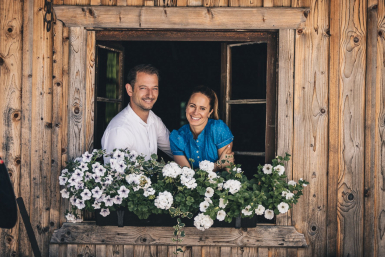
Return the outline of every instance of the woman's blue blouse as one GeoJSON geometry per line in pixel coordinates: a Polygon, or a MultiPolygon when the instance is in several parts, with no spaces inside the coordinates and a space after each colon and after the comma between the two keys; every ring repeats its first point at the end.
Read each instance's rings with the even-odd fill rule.
{"type": "Polygon", "coordinates": [[[193,168],[199,168],[199,161],[207,160],[213,162],[217,161],[219,159],[217,150],[231,143],[234,138],[228,126],[221,120],[208,119],[206,126],[196,139],[194,139],[188,123],[178,130],[173,130],[170,136],[170,145],[173,155],[185,155],[188,160],[193,158],[193,168]]]}

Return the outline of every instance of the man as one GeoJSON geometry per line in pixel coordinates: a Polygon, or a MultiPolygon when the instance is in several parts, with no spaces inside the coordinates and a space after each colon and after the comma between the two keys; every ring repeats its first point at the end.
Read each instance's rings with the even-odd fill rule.
{"type": "MultiPolygon", "coordinates": [[[[159,89],[158,80],[159,82],[159,71],[151,65],[142,65],[136,66],[128,72],[128,81],[126,88],[127,93],[130,97],[130,104],[111,120],[101,140],[102,149],[106,149],[107,153],[111,153],[114,148],[123,149],[127,148],[135,151],[139,154],[145,155],[146,160],[150,159],[152,154],[157,154],[157,147],[172,158],[169,140],[169,132],[159,117],[154,114],[151,110],[158,97],[159,89]]],[[[109,160],[109,158],[105,158],[105,162],[109,160]]]]}

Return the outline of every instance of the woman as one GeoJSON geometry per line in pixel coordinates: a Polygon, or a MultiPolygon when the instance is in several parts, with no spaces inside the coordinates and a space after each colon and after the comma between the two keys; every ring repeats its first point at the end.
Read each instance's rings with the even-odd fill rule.
{"type": "Polygon", "coordinates": [[[174,157],[174,161],[184,168],[184,166],[191,167],[188,159],[193,159],[193,168],[198,168],[201,161],[207,160],[215,163],[214,172],[227,167],[228,163],[234,162],[232,147],[234,138],[229,128],[223,121],[218,119],[218,100],[214,91],[207,87],[203,86],[199,86],[193,90],[186,108],[186,116],[189,123],[180,128],[178,131],[174,130],[170,135],[170,144],[174,157]],[[223,165],[222,160],[226,160],[223,165]]]}

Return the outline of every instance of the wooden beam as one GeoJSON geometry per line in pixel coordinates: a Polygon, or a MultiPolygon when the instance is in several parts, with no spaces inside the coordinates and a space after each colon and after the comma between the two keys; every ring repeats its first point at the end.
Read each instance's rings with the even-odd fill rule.
{"type": "Polygon", "coordinates": [[[248,29],[294,29],[298,28],[305,22],[309,9],[307,8],[288,8],[284,7],[276,8],[207,8],[203,7],[189,8],[185,7],[175,8],[143,7],[137,7],[121,6],[117,7],[103,6],[64,6],[58,5],[54,7],[57,19],[64,22],[66,26],[71,27],[104,28],[146,28],[169,29],[248,29]]]}
{"type": "MultiPolygon", "coordinates": [[[[109,245],[124,244],[147,245],[176,245],[171,239],[173,232],[173,227],[124,227],[122,228],[110,226],[98,226],[92,222],[87,223],[64,223],[62,227],[55,231],[51,239],[51,244],[100,244],[109,245]]],[[[249,228],[246,230],[231,228],[211,228],[203,232],[198,230],[194,227],[189,227],[185,228],[186,236],[181,245],[198,246],[222,246],[231,247],[235,246],[260,247],[290,247],[299,248],[307,246],[304,236],[296,231],[294,227],[290,226],[258,226],[255,228],[249,228]]]]}

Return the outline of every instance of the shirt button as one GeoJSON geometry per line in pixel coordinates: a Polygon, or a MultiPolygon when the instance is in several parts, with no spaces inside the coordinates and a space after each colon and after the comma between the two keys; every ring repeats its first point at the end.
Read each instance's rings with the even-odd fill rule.
{"type": "Polygon", "coordinates": [[[198,142],[199,142],[199,140],[195,141],[198,142]]]}
{"type": "Polygon", "coordinates": [[[197,156],[198,159],[201,157],[197,156]]]}
{"type": "Polygon", "coordinates": [[[199,153],[199,151],[196,151],[196,153],[199,153]]]}

